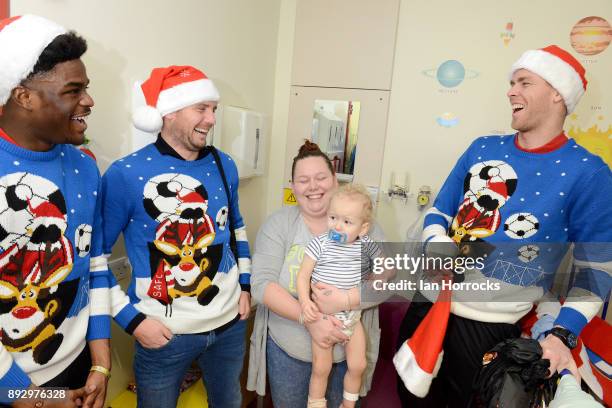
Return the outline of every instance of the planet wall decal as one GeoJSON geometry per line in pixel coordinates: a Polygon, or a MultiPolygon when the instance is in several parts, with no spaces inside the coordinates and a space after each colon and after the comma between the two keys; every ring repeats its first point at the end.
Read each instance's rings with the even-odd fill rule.
{"type": "Polygon", "coordinates": [[[472,79],[478,77],[478,72],[471,70],[466,70],[462,63],[456,60],[448,60],[440,64],[437,69],[428,69],[422,72],[426,76],[431,77],[435,77],[442,86],[448,88],[453,88],[459,85],[466,79],[472,79]]]}
{"type": "Polygon", "coordinates": [[[445,112],[435,119],[439,126],[450,128],[455,126],[459,123],[459,119],[457,118],[455,114],[449,112],[445,112]]]}
{"type": "Polygon", "coordinates": [[[508,46],[509,42],[514,38],[515,38],[515,34],[513,32],[513,22],[507,22],[505,31],[500,34],[500,36],[503,40],[505,46],[508,46]]]}
{"type": "Polygon", "coordinates": [[[570,128],[567,134],[576,140],[576,142],[584,147],[590,152],[599,156],[612,168],[612,123],[608,122],[604,116],[599,116],[596,123],[589,127],[584,125],[581,126],[576,123],[577,115],[573,114],[570,118],[570,128]]]}
{"type": "Polygon", "coordinates": [[[570,42],[575,51],[583,55],[588,56],[596,55],[604,51],[609,45],[612,40],[612,28],[607,20],[601,17],[594,16],[590,16],[582,19],[575,24],[570,34],[570,42]]]}

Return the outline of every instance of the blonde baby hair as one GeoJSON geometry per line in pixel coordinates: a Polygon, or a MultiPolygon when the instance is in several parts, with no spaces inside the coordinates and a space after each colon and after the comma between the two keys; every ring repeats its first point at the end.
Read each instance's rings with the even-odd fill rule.
{"type": "Polygon", "coordinates": [[[368,191],[363,185],[359,184],[344,184],[338,188],[332,197],[332,199],[339,196],[348,197],[354,199],[360,200],[363,204],[362,216],[365,222],[371,222],[373,214],[373,206],[372,202],[371,197],[368,191]]]}

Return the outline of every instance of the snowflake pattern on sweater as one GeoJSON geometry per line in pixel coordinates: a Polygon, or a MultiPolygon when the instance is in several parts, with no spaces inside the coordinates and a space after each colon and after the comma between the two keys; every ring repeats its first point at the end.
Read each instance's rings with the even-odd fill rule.
{"type": "MultiPolygon", "coordinates": [[[[571,292],[556,322],[578,333],[596,313],[612,286],[612,277],[609,264],[612,260],[612,177],[609,167],[598,157],[590,153],[571,139],[562,146],[548,153],[532,153],[521,150],[515,144],[515,135],[482,137],[476,140],[460,158],[439,192],[434,204],[425,217],[423,236],[425,242],[451,240],[456,243],[485,241],[494,245],[481,272],[485,277],[497,279],[517,289],[538,286],[543,290],[533,292],[535,302],[552,284],[555,273],[570,243],[575,243],[574,263],[579,269],[571,292]]],[[[464,317],[478,318],[478,314],[474,313],[464,317]]]]}
{"type": "Polygon", "coordinates": [[[241,290],[250,285],[250,257],[245,227],[238,206],[238,174],[235,164],[228,155],[219,152],[228,182],[230,197],[226,197],[221,177],[213,156],[209,154],[193,161],[186,161],[161,152],[152,144],[112,164],[103,178],[104,213],[108,217],[105,226],[105,251],[109,253],[119,234],[123,233],[128,254],[133,270],[127,298],[117,285],[112,289],[113,314],[118,324],[130,334],[146,315],[158,318],[175,333],[196,333],[214,329],[232,320],[238,314],[238,300],[241,290]],[[230,230],[227,226],[230,210],[234,223],[231,227],[236,235],[237,261],[230,249],[230,230]]]}
{"type": "Polygon", "coordinates": [[[110,338],[110,321],[109,272],[102,251],[102,223],[98,201],[100,176],[93,160],[70,145],[57,145],[48,152],[35,152],[24,149],[2,138],[0,142],[0,332],[3,346],[0,350],[0,386],[14,388],[20,386],[26,387],[33,381],[39,384],[49,381],[70,365],[86,345],[86,340],[110,338]]]}

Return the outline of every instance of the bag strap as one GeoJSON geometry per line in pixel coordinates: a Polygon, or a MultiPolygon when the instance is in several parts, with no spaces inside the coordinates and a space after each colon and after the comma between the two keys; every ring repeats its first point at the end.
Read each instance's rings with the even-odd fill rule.
{"type": "Polygon", "coordinates": [[[236,262],[238,262],[238,256],[237,249],[235,232],[233,226],[233,217],[231,209],[231,198],[227,180],[221,161],[221,159],[217,149],[213,146],[208,146],[209,150],[213,156],[222,180],[228,202],[228,227],[230,230],[230,248],[235,258],[236,262]]]}

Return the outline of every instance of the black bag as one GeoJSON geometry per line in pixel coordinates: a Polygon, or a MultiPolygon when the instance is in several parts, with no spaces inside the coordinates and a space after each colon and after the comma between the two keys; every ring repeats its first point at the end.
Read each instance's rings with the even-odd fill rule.
{"type": "Polygon", "coordinates": [[[554,397],[558,377],[557,373],[547,380],[550,361],[542,359],[542,349],[538,341],[532,339],[516,338],[500,342],[483,356],[483,365],[475,380],[471,406],[477,408],[540,408],[548,405],[554,397]]]}

